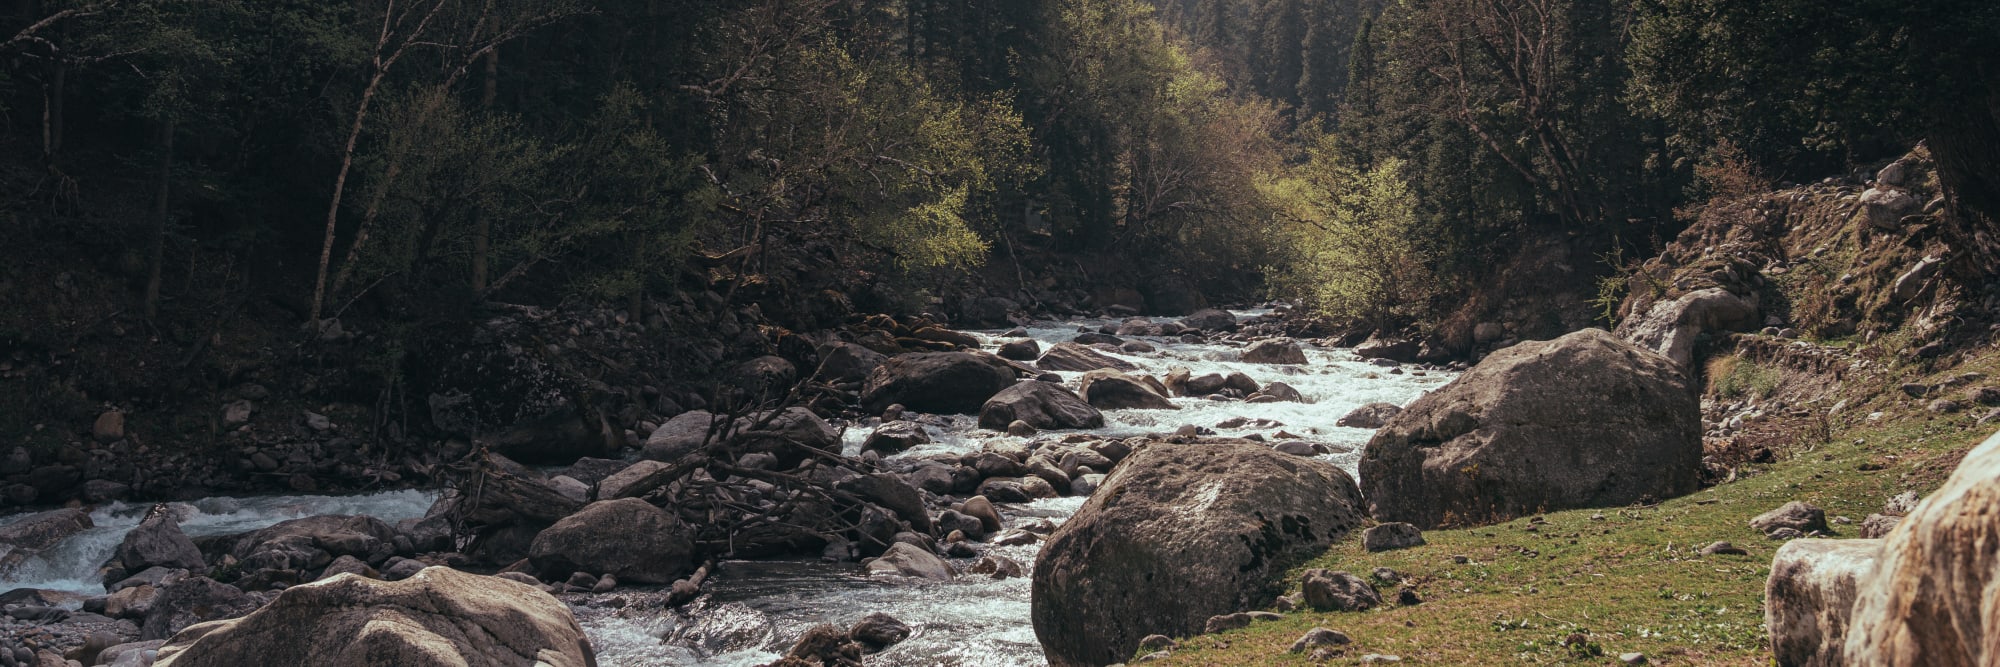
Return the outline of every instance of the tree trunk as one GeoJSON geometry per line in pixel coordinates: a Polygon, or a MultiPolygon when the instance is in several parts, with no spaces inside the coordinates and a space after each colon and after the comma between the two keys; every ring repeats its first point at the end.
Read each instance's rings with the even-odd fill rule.
{"type": "Polygon", "coordinates": [[[57,56],[51,66],[51,73],[49,83],[45,88],[44,129],[44,159],[49,164],[54,164],[61,151],[64,138],[64,103],[67,65],[57,56]]]}
{"type": "Polygon", "coordinates": [[[1974,95],[1961,102],[1942,106],[1928,138],[1928,145],[1937,164],[1939,177],[1953,212],[1978,228],[2000,236],[2000,91],[1990,91],[1983,95],[1974,95]]]}
{"type": "Polygon", "coordinates": [[[164,246],[168,228],[171,177],[173,165],[175,124],[173,119],[162,121],[160,131],[160,161],[153,212],[153,231],[149,254],[149,276],[145,293],[145,315],[149,320],[157,317],[162,277],[164,246]]]}
{"type": "MultiPolygon", "coordinates": [[[[471,262],[471,278],[472,290],[475,295],[483,295],[488,285],[489,261],[491,238],[491,220],[482,208],[476,212],[475,232],[471,262]]],[[[496,47],[488,53],[485,59],[485,74],[482,95],[482,107],[489,115],[496,99],[499,51],[496,47]]]]}
{"type": "Polygon", "coordinates": [[[370,81],[364,90],[342,154],[341,164],[337,173],[325,221],[323,241],[318,264],[309,320],[316,323],[320,320],[324,303],[325,290],[332,251],[336,235],[337,221],[346,184],[352,168],[355,152],[370,106],[377,91],[386,73],[386,68],[378,64],[370,81]]]}

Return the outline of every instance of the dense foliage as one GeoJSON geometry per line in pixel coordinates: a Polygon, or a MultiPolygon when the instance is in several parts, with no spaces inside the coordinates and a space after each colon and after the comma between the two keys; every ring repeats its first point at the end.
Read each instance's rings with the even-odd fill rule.
{"type": "Polygon", "coordinates": [[[164,273],[223,257],[289,294],[303,319],[321,319],[361,303],[392,309],[470,297],[640,299],[692,265],[744,277],[769,256],[818,248],[856,279],[957,270],[982,262],[995,243],[1040,236],[1059,251],[1133,257],[1164,279],[1266,273],[1274,291],[1381,328],[1439,321],[1527,238],[1570,238],[1585,257],[1672,237],[1676,207],[1717,194],[1701,169],[1725,161],[1777,180],[1807,178],[1880,159],[1928,138],[1958,210],[1989,225],[2000,205],[2000,88],[1994,87],[2000,8],[1970,0],[1918,4],[1620,0],[701,0],[17,0],[0,12],[0,146],[5,146],[9,240],[119,239],[123,264],[141,266],[148,312],[159,304],[164,273]]]}

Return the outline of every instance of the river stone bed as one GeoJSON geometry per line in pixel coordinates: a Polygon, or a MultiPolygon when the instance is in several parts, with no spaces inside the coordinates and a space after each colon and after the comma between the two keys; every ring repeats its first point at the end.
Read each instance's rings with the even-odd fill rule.
{"type": "MultiPolygon", "coordinates": [[[[914,628],[911,638],[867,659],[871,666],[1037,666],[1046,664],[1030,623],[1030,577],[994,580],[982,575],[963,575],[949,582],[893,581],[863,577],[853,562],[725,562],[707,595],[678,611],[663,610],[656,595],[624,589],[605,595],[567,595],[605,667],[672,664],[708,667],[747,667],[775,661],[806,628],[826,622],[845,628],[869,613],[886,612],[914,628]]],[[[1251,403],[1190,398],[1173,398],[1178,410],[1106,410],[1104,427],[1081,432],[1121,437],[1170,432],[1189,424],[1212,429],[1222,436],[1273,435],[1281,430],[1346,451],[1322,456],[1352,474],[1371,430],[1334,425],[1352,409],[1375,401],[1404,405],[1457,375],[1434,370],[1418,376],[1409,368],[1401,374],[1359,359],[1347,350],[1307,348],[1303,367],[1240,362],[1241,348],[1225,343],[1186,344],[1173,337],[1124,337],[1155,345],[1151,354],[1107,353],[1159,378],[1176,366],[1187,366],[1194,374],[1242,372],[1262,384],[1280,380],[1298,389],[1310,403],[1251,403]],[[1214,428],[1238,416],[1253,423],[1239,428],[1214,428]],[[1259,420],[1276,421],[1283,426],[1253,426],[1259,420]]],[[[974,416],[924,416],[934,441],[896,456],[976,451],[989,441],[1023,442],[1027,440],[977,428],[974,416]]],[[[1081,507],[1085,498],[1073,497],[999,506],[1010,527],[1041,517],[1060,524],[1081,507]]],[[[1027,331],[1045,349],[1114,320],[1037,323],[1027,331]]],[[[1031,567],[1040,543],[994,548],[990,551],[1031,567]]],[[[858,426],[846,430],[846,454],[856,454],[869,429],[858,426]]],[[[1011,340],[994,331],[980,331],[989,352],[1011,340]]],[[[953,559],[951,564],[963,571],[973,560],[953,559]]],[[[1079,373],[1062,373],[1072,388],[1079,373]]]]}
{"type": "MultiPolygon", "coordinates": [[[[712,667],[745,667],[775,661],[808,627],[825,622],[845,627],[871,613],[886,612],[914,628],[911,638],[867,660],[872,666],[1046,665],[1030,622],[1030,577],[997,579],[968,574],[946,582],[893,581],[861,576],[857,564],[797,561],[725,561],[701,598],[677,610],[667,608],[659,587],[623,587],[607,594],[562,596],[571,604],[605,667],[673,664],[712,667]]],[[[1456,376],[1442,371],[1394,373],[1343,350],[1307,348],[1305,366],[1242,363],[1240,346],[1222,342],[1193,344],[1166,337],[1124,337],[1152,344],[1155,353],[1107,353],[1159,378],[1178,365],[1195,374],[1242,372],[1262,384],[1280,380],[1297,389],[1309,402],[1251,403],[1175,397],[1176,410],[1105,410],[1105,427],[1082,432],[1118,437],[1172,432],[1186,424],[1207,428],[1225,437],[1290,433],[1337,450],[1321,457],[1352,473],[1372,430],[1337,426],[1336,421],[1358,406],[1379,402],[1405,405],[1456,376]],[[1216,425],[1242,417],[1249,423],[1233,429],[1216,425]]],[[[217,497],[173,505],[185,532],[194,537],[246,532],[295,518],[327,514],[368,514],[389,523],[423,516],[436,496],[419,490],[356,496],[217,497]]],[[[28,587],[77,593],[66,606],[76,609],[84,596],[103,594],[96,571],[151,505],[110,503],[91,513],[96,526],[37,556],[0,580],[0,591],[28,587]]],[[[974,416],[923,416],[934,441],[896,456],[973,452],[988,443],[1027,440],[977,428],[974,416]]],[[[1085,498],[1069,497],[998,506],[1010,527],[1036,519],[1063,522],[1082,506],[1085,498]]],[[[1045,349],[1114,320],[1039,323],[1027,332],[1045,349]]],[[[1040,543],[990,548],[989,552],[1032,567],[1040,543]]],[[[856,455],[869,429],[855,425],[845,431],[846,454],[856,455]]],[[[1010,340],[989,331],[977,332],[989,352],[1010,340]]],[[[973,561],[957,558],[952,566],[964,571],[973,561]]],[[[1073,389],[1079,373],[1062,373],[1073,389]]],[[[1,517],[0,526],[21,518],[1,517]]]]}

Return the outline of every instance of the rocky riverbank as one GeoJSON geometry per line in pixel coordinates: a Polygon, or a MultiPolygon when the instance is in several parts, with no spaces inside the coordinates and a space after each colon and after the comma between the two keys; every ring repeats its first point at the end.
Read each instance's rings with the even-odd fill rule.
{"type": "MultiPolygon", "coordinates": [[[[16,638],[50,650],[77,653],[93,640],[166,638],[200,617],[154,619],[157,599],[235,600],[201,607],[228,615],[266,606],[279,592],[343,574],[397,582],[435,564],[495,572],[565,596],[580,608],[629,610],[634,603],[664,613],[703,596],[720,559],[807,556],[835,562],[869,558],[867,570],[896,578],[952,578],[959,572],[1023,576],[1029,567],[1005,554],[1010,545],[1037,542],[1051,523],[1009,519],[1013,505],[1058,496],[1088,497],[1121,458],[1162,438],[1188,438],[1220,428],[1292,456],[1352,455],[1354,446],[1311,438],[1343,437],[1269,419],[1247,419],[1232,412],[1310,409],[1306,396],[1278,376],[1320,394],[1319,375],[1422,378],[1428,371],[1355,361],[1346,369],[1301,370],[1300,343],[1268,337],[1284,330],[1283,318],[1210,311],[1184,321],[1112,320],[1083,331],[1037,328],[1042,342],[1019,331],[971,337],[928,324],[883,323],[833,334],[816,348],[812,376],[787,378],[789,360],[771,357],[742,365],[737,391],[792,385],[788,407],[733,412],[722,408],[686,410],[626,443],[629,460],[586,457],[563,467],[525,467],[491,444],[437,474],[456,477],[456,488],[422,514],[391,523],[363,516],[301,518],[238,534],[180,536],[171,509],[155,510],[121,542],[99,573],[106,595],[66,595],[60,600],[28,600],[59,611],[18,624],[16,638]],[[1025,344],[1050,348],[1028,361],[1010,361],[984,352],[1025,344]],[[987,425],[976,449],[939,445],[934,437],[964,442],[976,421],[987,425]],[[1228,372],[1191,372],[1180,365],[1211,368],[1216,357],[1242,357],[1228,372]],[[883,355],[866,342],[941,350],[883,355]],[[873,403],[891,419],[861,418],[873,403]],[[1094,429],[1089,434],[1046,433],[1069,428],[1094,429]],[[1185,419],[1155,420],[1152,413],[1182,415],[1185,419]],[[1104,410],[1119,415],[1107,432],[1104,410]]],[[[55,525],[92,515],[70,509],[22,524],[55,525]]],[[[24,560],[62,540],[56,534],[20,546],[24,560]]]]}

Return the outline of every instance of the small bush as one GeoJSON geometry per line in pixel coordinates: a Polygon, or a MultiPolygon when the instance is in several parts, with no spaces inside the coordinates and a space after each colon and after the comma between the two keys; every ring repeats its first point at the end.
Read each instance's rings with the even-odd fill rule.
{"type": "Polygon", "coordinates": [[[1707,387],[1709,394],[1726,399],[1748,398],[1764,399],[1774,394],[1780,379],[1779,372],[1757,365],[1736,355],[1713,358],[1706,366],[1707,387]]]}

